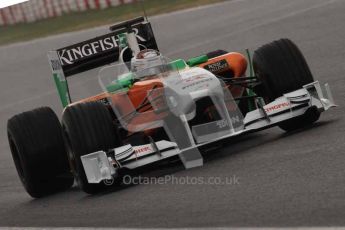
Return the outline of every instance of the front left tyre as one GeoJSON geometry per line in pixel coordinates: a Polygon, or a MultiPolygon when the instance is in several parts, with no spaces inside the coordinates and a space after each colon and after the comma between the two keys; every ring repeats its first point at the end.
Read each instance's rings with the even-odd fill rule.
{"type": "MultiPolygon", "coordinates": [[[[313,76],[303,55],[299,48],[289,39],[281,39],[265,45],[256,50],[253,57],[253,64],[255,73],[261,83],[257,93],[265,99],[267,103],[271,102],[284,94],[290,92],[303,88],[304,85],[314,82],[313,76]]],[[[286,131],[293,131],[307,126],[312,124],[318,120],[320,116],[320,112],[314,107],[301,116],[290,119],[279,124],[280,128],[286,131]]]]}
{"type": "Polygon", "coordinates": [[[7,129],[8,139],[12,155],[19,177],[27,192],[34,198],[38,198],[70,188],[73,185],[74,179],[70,169],[66,152],[60,123],[55,113],[49,107],[43,107],[16,115],[9,119],[7,125],[7,129]]]}

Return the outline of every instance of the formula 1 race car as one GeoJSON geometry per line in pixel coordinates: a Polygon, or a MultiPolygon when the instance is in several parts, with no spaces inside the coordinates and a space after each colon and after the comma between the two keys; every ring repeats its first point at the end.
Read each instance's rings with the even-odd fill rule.
{"type": "Polygon", "coordinates": [[[33,197],[41,197],[71,187],[75,179],[83,191],[92,194],[103,190],[115,181],[119,181],[126,172],[159,162],[180,159],[186,169],[203,165],[202,153],[228,141],[231,137],[276,126],[288,131],[298,129],[316,122],[322,113],[335,105],[328,85],[322,86],[314,79],[302,54],[295,44],[287,39],[278,40],[258,48],[254,53],[253,61],[249,52],[246,57],[240,53],[218,50],[186,60],[180,59],[171,60],[160,54],[150,23],[141,17],[112,26],[111,33],[48,53],[55,83],[64,108],[61,125],[58,118],[50,108],[44,107],[16,115],[8,121],[8,138],[13,158],[20,178],[27,192],[33,197]],[[98,79],[103,90],[101,94],[72,103],[67,81],[68,77],[101,66],[98,79]]]}

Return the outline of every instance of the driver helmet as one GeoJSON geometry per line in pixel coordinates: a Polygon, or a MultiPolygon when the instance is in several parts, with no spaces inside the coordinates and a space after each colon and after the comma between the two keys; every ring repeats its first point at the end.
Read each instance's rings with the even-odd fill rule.
{"type": "Polygon", "coordinates": [[[136,73],[138,78],[143,78],[153,76],[162,73],[162,67],[165,65],[163,57],[158,51],[151,49],[146,49],[141,51],[136,55],[136,56],[132,58],[131,63],[131,68],[132,72],[136,73]]]}

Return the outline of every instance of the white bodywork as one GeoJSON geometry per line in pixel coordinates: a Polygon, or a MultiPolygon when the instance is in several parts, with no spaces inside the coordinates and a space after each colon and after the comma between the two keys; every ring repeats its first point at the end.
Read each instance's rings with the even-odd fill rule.
{"type": "MultiPolygon", "coordinates": [[[[166,74],[161,78],[164,85],[164,93],[169,112],[168,118],[149,124],[148,129],[154,127],[164,127],[171,141],[161,141],[139,146],[126,145],[114,149],[112,158],[103,151],[88,154],[81,157],[82,161],[89,183],[98,183],[116,176],[116,170],[123,167],[133,169],[175,156],[179,156],[185,167],[189,168],[203,165],[203,159],[198,149],[202,146],[224,139],[255,130],[267,128],[292,118],[302,115],[311,107],[315,107],[322,112],[335,106],[329,87],[325,84],[324,91],[317,81],[302,87],[303,88],[287,94],[262,107],[248,113],[243,117],[231,95],[229,90],[224,90],[224,83],[211,73],[201,68],[187,68],[187,69],[166,74]],[[188,121],[195,117],[195,100],[204,97],[210,97],[221,118],[220,120],[189,127],[188,121]]],[[[155,111],[163,109],[160,105],[155,105],[154,99],[148,97],[155,111]]],[[[134,131],[144,130],[145,126],[132,127],[134,131]]],[[[118,111],[114,111],[119,118],[122,114],[118,111]]],[[[124,121],[119,121],[126,125],[124,121]]]]}

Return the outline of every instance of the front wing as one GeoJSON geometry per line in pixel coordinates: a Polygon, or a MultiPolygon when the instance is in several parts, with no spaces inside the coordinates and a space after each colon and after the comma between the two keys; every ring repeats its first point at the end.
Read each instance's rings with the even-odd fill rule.
{"type": "MultiPolygon", "coordinates": [[[[322,87],[317,80],[316,82],[306,85],[301,89],[285,94],[281,97],[266,105],[260,106],[257,109],[246,114],[243,127],[233,132],[228,133],[224,131],[223,135],[219,136],[219,130],[217,135],[194,135],[196,143],[194,148],[199,148],[227,138],[237,136],[241,134],[260,130],[274,126],[284,121],[303,115],[308,110],[313,108],[323,112],[335,106],[333,98],[328,83],[322,87]]],[[[189,148],[180,150],[176,143],[164,140],[163,141],[153,142],[149,144],[138,146],[127,145],[116,148],[109,152],[100,151],[80,157],[89,183],[100,183],[101,181],[111,179],[117,175],[117,170],[123,168],[134,169],[176,156],[179,156],[184,163],[189,154],[193,155],[193,148],[189,148]]],[[[200,159],[194,159],[192,164],[185,164],[186,168],[202,165],[202,158],[200,159]]],[[[214,126],[218,126],[227,127],[226,121],[220,121],[214,122],[214,126]]],[[[213,127],[211,123],[209,127],[213,127]]]]}

